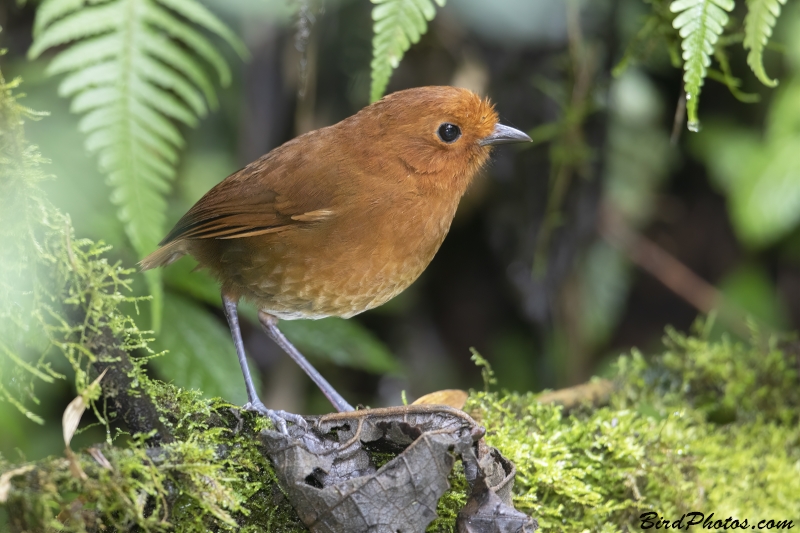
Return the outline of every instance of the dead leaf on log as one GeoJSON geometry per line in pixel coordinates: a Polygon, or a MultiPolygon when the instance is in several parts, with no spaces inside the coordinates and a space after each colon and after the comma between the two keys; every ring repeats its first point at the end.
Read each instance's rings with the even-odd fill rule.
{"type": "Polygon", "coordinates": [[[307,418],[309,430],[292,425],[288,434],[267,430],[261,434],[279,479],[301,519],[315,533],[422,533],[435,517],[438,500],[449,487],[448,478],[457,456],[462,457],[468,480],[473,487],[475,511],[465,508],[466,517],[476,513],[481,523],[489,523],[494,515],[498,524],[512,524],[506,517],[512,511],[528,520],[515,530],[499,525],[500,529],[469,529],[464,531],[477,532],[534,531],[524,524],[536,524],[509,505],[514,470],[513,465],[481,440],[486,431],[463,412],[446,406],[415,405],[413,406],[365,410],[307,418]],[[386,452],[398,455],[377,469],[369,452],[386,452]],[[495,493],[497,489],[507,493],[508,505],[495,493]],[[504,507],[493,505],[492,494],[504,507]]]}
{"type": "Polygon", "coordinates": [[[473,485],[472,492],[466,505],[457,518],[456,527],[458,533],[531,533],[538,529],[538,523],[530,517],[517,510],[509,503],[504,502],[497,494],[487,486],[487,481],[484,477],[480,476],[473,485]]]}
{"type": "Polygon", "coordinates": [[[76,432],[82,416],[88,405],[88,397],[97,393],[98,384],[105,375],[108,369],[106,369],[80,394],[70,402],[64,411],[62,417],[62,428],[65,445],[65,453],[70,463],[70,470],[74,476],[86,480],[87,476],[79,464],[75,456],[70,447],[71,441],[76,432]]]}
{"type": "Polygon", "coordinates": [[[463,458],[466,476],[471,486],[471,492],[466,505],[457,517],[456,528],[459,533],[531,533],[538,529],[538,523],[530,517],[518,511],[513,507],[512,492],[516,469],[513,463],[501,454],[496,448],[489,447],[482,438],[470,451],[470,455],[463,458]]]}
{"type": "Polygon", "coordinates": [[[411,405],[446,405],[462,411],[468,397],[468,393],[465,391],[457,389],[446,389],[427,394],[414,401],[411,405]]]}

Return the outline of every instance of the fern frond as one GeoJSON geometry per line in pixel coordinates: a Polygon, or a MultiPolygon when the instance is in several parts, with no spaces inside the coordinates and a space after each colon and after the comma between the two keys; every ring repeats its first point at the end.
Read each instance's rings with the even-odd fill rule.
{"type": "Polygon", "coordinates": [[[728,14],[734,7],[734,0],[676,0],[670,4],[670,11],[678,14],[673,22],[673,27],[678,30],[681,38],[682,55],[684,62],[684,84],[687,102],[688,128],[696,131],[699,127],[697,112],[701,88],[707,75],[707,69],[711,62],[710,57],[714,50],[714,46],[728,21],[728,14]]]}
{"type": "MultiPolygon", "coordinates": [[[[112,189],[111,196],[132,245],[141,257],[153,250],[165,232],[166,195],[169,191],[184,140],[176,122],[192,126],[218,103],[208,68],[215,70],[222,85],[230,82],[230,69],[217,48],[194,24],[223,39],[242,55],[246,53],[244,45],[226,26],[196,0],[45,0],[37,12],[36,36],[28,55],[34,59],[50,48],[65,45],[48,67],[49,75],[66,74],[59,87],[61,96],[72,98],[71,111],[84,114],[78,129],[86,135],[86,149],[97,154],[100,167],[112,189]]],[[[148,272],[146,277],[154,302],[154,326],[160,322],[161,294],[160,274],[148,272]]]]}
{"type": "MultiPolygon", "coordinates": [[[[372,80],[370,98],[373,103],[383,96],[392,72],[398,65],[404,54],[427,30],[427,22],[433,20],[436,11],[432,0],[371,0],[375,5],[372,12],[374,36],[373,41],[373,58],[371,64],[372,80]]],[[[434,0],[442,8],[447,0],[434,0]]]]}
{"type": "Polygon", "coordinates": [[[73,45],[62,52],[51,61],[47,68],[46,73],[51,76],[78,70],[81,68],[112,57],[116,57],[120,52],[119,48],[123,44],[115,34],[108,34],[85,40],[73,45]]]}
{"type": "MultiPolygon", "coordinates": [[[[81,7],[39,31],[28,53],[29,58],[37,58],[44,50],[73,41],[112,31],[119,25],[121,19],[125,18],[124,4],[120,2],[113,3],[91,7],[81,7]]],[[[72,4],[74,0],[52,0],[50,4],[61,1],[72,4]]]]}
{"type": "Polygon", "coordinates": [[[778,82],[770,78],[766,74],[763,63],[763,52],[778,18],[781,12],[781,5],[786,3],[786,0],[746,0],[748,11],[744,23],[745,35],[743,45],[745,49],[749,51],[747,58],[747,62],[755,75],[762,83],[770,87],[775,87],[778,82]]]}
{"type": "Polygon", "coordinates": [[[84,6],[86,0],[44,0],[37,10],[33,31],[36,37],[42,29],[63,16],[84,6]]]}

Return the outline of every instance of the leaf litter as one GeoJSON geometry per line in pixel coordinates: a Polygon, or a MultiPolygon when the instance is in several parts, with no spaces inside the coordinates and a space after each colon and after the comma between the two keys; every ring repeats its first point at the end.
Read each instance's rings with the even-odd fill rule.
{"type": "Polygon", "coordinates": [[[461,459],[470,489],[467,503],[458,515],[456,526],[458,533],[531,533],[539,528],[537,522],[514,508],[511,500],[515,466],[497,450],[487,445],[483,439],[485,432],[469,415],[452,407],[437,405],[412,405],[306,417],[308,430],[292,425],[286,433],[266,429],[260,434],[280,482],[293,506],[304,523],[314,533],[423,533],[436,516],[437,502],[450,486],[448,478],[457,458],[461,459]],[[397,455],[379,468],[372,455],[376,453],[397,455]]]}

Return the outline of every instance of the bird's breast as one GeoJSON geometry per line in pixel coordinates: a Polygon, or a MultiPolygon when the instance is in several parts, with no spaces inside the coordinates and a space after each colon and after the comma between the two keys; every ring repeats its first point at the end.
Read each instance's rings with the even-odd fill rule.
{"type": "Polygon", "coordinates": [[[431,261],[449,230],[457,204],[457,198],[449,202],[410,194],[390,201],[379,201],[360,211],[342,210],[323,221],[277,234],[262,236],[261,242],[247,250],[230,251],[230,263],[242,265],[241,256],[250,254],[247,268],[239,268],[236,276],[222,276],[236,281],[235,292],[255,301],[261,309],[282,319],[319,318],[330,316],[350,317],[384,303],[401,292],[417,279],[431,261]]]}

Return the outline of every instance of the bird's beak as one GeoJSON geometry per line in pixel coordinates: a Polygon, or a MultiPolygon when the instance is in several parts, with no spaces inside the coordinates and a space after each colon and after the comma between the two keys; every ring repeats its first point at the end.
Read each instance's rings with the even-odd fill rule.
{"type": "Polygon", "coordinates": [[[497,124],[491,134],[479,141],[479,146],[490,146],[494,145],[515,143],[522,142],[532,142],[532,139],[528,135],[521,131],[511,127],[500,124],[497,124]]]}

